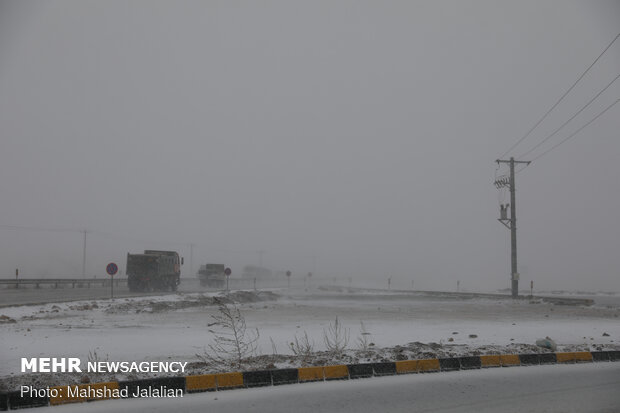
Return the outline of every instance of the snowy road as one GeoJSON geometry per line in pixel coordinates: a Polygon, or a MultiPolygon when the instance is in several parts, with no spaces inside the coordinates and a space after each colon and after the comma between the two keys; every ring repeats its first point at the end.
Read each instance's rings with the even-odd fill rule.
{"type": "MultiPolygon", "coordinates": [[[[111,292],[109,287],[94,286],[90,288],[73,288],[65,286],[60,288],[52,288],[48,285],[43,288],[22,288],[18,289],[10,288],[4,288],[0,289],[0,307],[43,303],[64,302],[74,300],[109,299],[111,292]]],[[[136,294],[130,292],[126,286],[114,286],[114,297],[124,297],[135,296],[136,294]]]]}
{"type": "MultiPolygon", "coordinates": [[[[97,286],[72,288],[70,284],[60,285],[56,288],[49,284],[42,284],[40,288],[36,288],[32,285],[23,286],[18,289],[14,289],[14,285],[9,284],[0,286],[0,308],[18,305],[28,305],[74,301],[79,300],[108,300],[111,294],[110,287],[97,286]]],[[[130,292],[125,282],[114,286],[114,298],[158,296],[172,294],[169,292],[154,292],[150,293],[138,292],[130,292]]],[[[223,291],[220,289],[208,288],[200,286],[198,279],[194,278],[183,279],[178,288],[178,292],[183,293],[223,291]]],[[[252,280],[231,279],[230,289],[241,289],[254,290],[252,280]]],[[[267,288],[274,289],[286,287],[286,283],[281,280],[272,282],[268,280],[257,283],[258,290],[267,288]]]]}
{"type": "MultiPolygon", "coordinates": [[[[75,300],[109,299],[111,294],[110,287],[94,286],[87,288],[73,288],[69,285],[62,285],[58,288],[54,288],[50,285],[43,285],[39,289],[29,286],[16,289],[12,286],[3,286],[0,290],[0,307],[19,305],[64,302],[75,300]]],[[[127,285],[114,286],[114,298],[138,296],[153,296],[167,294],[171,293],[154,292],[156,293],[140,293],[130,292],[127,285]]],[[[179,292],[188,292],[205,291],[199,287],[197,280],[190,282],[186,282],[179,285],[179,292]]]]}
{"type": "Polygon", "coordinates": [[[616,412],[620,410],[620,363],[597,363],[591,364],[520,367],[387,377],[336,382],[312,383],[274,387],[186,395],[182,398],[172,399],[137,399],[104,401],[94,403],[37,409],[39,413],[52,412],[154,412],[170,413],[169,411],[235,413],[248,411],[257,412],[353,412],[358,413],[373,412],[520,412],[598,412],[616,412]]]}
{"type": "MultiPolygon", "coordinates": [[[[6,285],[0,286],[0,308],[9,306],[22,305],[29,305],[84,300],[110,299],[110,287],[94,286],[87,288],[78,287],[73,289],[70,285],[60,285],[57,289],[48,284],[43,284],[39,289],[29,284],[15,290],[14,285],[6,285]]],[[[620,306],[620,298],[617,294],[607,295],[575,295],[565,296],[569,298],[593,300],[598,306],[620,306]]],[[[201,287],[197,279],[193,278],[183,279],[177,290],[182,293],[221,291],[218,289],[201,287]]],[[[130,292],[125,282],[114,286],[114,298],[166,295],[171,293],[165,292],[141,293],[130,292]]],[[[280,281],[268,280],[259,282],[256,286],[259,290],[270,289],[285,289],[287,284],[280,281]]],[[[240,289],[253,290],[254,286],[251,280],[231,279],[230,289],[240,289]]],[[[484,298],[485,294],[471,293],[462,293],[462,298],[466,299],[477,298],[484,298]]],[[[445,298],[457,298],[455,293],[449,293],[431,292],[432,296],[436,297],[440,294],[446,294],[445,298]]],[[[398,289],[390,291],[378,289],[373,291],[380,293],[399,293],[398,289]]],[[[409,290],[400,290],[404,294],[410,294],[416,292],[409,290]]],[[[503,296],[494,293],[494,297],[490,295],[485,298],[499,298],[503,296]]],[[[541,296],[559,298],[551,294],[542,294],[541,296]]],[[[302,288],[302,285],[297,285],[297,289],[302,288]]]]}

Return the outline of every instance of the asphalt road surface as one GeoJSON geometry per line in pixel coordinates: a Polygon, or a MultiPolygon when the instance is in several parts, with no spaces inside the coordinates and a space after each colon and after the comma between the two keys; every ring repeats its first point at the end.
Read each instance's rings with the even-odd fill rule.
{"type": "Polygon", "coordinates": [[[357,413],[398,412],[519,412],[559,412],[600,413],[620,411],[620,363],[616,362],[604,363],[498,368],[468,371],[405,375],[344,381],[298,384],[265,388],[245,389],[185,395],[183,398],[113,400],[85,404],[37,409],[41,413],[48,412],[154,412],[168,413],[172,411],[195,412],[267,412],[271,413],[286,412],[353,412],[357,413]]]}

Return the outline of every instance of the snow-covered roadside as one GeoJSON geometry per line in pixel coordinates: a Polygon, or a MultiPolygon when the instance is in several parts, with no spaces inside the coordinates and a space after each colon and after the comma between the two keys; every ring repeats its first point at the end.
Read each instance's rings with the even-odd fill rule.
{"type": "MultiPolygon", "coordinates": [[[[559,350],[620,349],[619,307],[558,306],[539,301],[478,299],[458,300],[399,293],[303,290],[293,290],[277,296],[268,292],[236,292],[230,297],[239,302],[249,328],[259,328],[258,356],[248,361],[246,368],[294,367],[304,365],[376,361],[477,354],[520,353],[539,351],[534,345],[537,338],[551,336],[558,344],[559,350]],[[358,349],[362,321],[367,330],[368,351],[348,350],[339,359],[324,351],[323,332],[337,316],[349,333],[349,348],[358,349]],[[306,331],[316,350],[312,357],[294,357],[289,347],[295,336],[301,337],[306,331]]],[[[0,376],[5,387],[13,388],[15,384],[62,384],[79,381],[82,377],[48,373],[18,377],[21,357],[79,357],[86,361],[90,353],[96,352],[101,359],[135,361],[189,361],[190,374],[219,370],[199,363],[198,356],[213,339],[206,326],[218,309],[213,303],[214,294],[173,294],[166,296],[103,300],[5,308],[0,312],[16,322],[0,324],[0,376]]],[[[89,377],[91,381],[136,378],[118,375],[89,377]]]]}

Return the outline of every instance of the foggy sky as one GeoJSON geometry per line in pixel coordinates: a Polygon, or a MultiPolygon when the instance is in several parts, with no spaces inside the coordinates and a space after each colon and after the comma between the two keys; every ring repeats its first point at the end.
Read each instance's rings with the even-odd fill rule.
{"type": "MultiPolygon", "coordinates": [[[[178,249],[186,258],[183,277],[190,277],[188,244],[194,243],[193,265],[223,261],[238,275],[245,264],[258,264],[260,250],[264,266],[300,274],[315,270],[318,275],[372,279],[393,278],[393,286],[408,286],[413,279],[419,289],[453,289],[457,279],[466,290],[504,289],[509,283],[509,231],[500,224],[498,191],[493,185],[496,159],[534,125],[620,31],[620,4],[616,1],[261,1],[29,1],[0,1],[0,241],[0,277],[12,277],[17,266],[24,276],[78,276],[81,272],[82,232],[87,229],[87,274],[103,276],[106,262],[115,261],[124,267],[126,253],[151,248],[178,249]],[[30,227],[38,230],[12,229],[6,226],[30,227]]],[[[522,288],[533,279],[538,289],[620,290],[618,255],[620,250],[619,105],[579,134],[517,175],[518,241],[522,288]]],[[[620,44],[618,40],[540,127],[508,156],[520,156],[560,125],[620,72],[620,44]]],[[[598,99],[534,156],[579,128],[620,96],[620,80],[598,99]]]]}

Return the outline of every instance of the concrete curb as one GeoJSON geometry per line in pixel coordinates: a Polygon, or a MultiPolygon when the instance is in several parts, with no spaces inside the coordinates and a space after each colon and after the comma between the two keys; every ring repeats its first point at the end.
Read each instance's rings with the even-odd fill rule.
{"type": "Polygon", "coordinates": [[[452,358],[428,359],[315,367],[309,367],[255,371],[220,373],[179,377],[170,377],[114,382],[60,386],[50,387],[54,394],[49,397],[31,397],[27,395],[22,396],[19,390],[0,394],[0,411],[34,407],[119,398],[148,397],[148,395],[133,394],[139,389],[143,390],[153,388],[163,392],[189,393],[269,386],[317,381],[344,380],[391,375],[503,367],[553,364],[607,362],[620,361],[620,351],[598,351],[594,352],[567,352],[532,354],[471,356],[452,358]]]}

